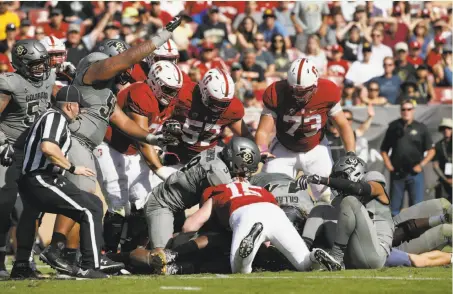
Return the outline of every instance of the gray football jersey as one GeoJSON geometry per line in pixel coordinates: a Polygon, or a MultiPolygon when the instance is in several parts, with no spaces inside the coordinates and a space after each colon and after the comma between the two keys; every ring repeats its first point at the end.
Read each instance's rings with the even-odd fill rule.
{"type": "Polygon", "coordinates": [[[259,186],[264,188],[273,194],[280,206],[281,205],[289,205],[297,207],[308,214],[314,206],[313,202],[310,196],[307,191],[301,190],[297,188],[297,185],[294,179],[285,174],[279,173],[268,173],[262,172],[251,177],[249,181],[252,185],[259,186]]]}
{"type": "Polygon", "coordinates": [[[209,187],[232,182],[232,178],[226,165],[219,157],[219,152],[223,149],[220,147],[215,147],[204,151],[195,157],[181,169],[173,174],[162,183],[157,186],[152,192],[159,203],[164,206],[168,206],[173,211],[178,211],[190,208],[195,205],[198,204],[205,189],[209,187]]]}
{"type": "Polygon", "coordinates": [[[52,70],[48,79],[37,83],[33,83],[16,73],[6,73],[0,74],[0,92],[10,95],[11,99],[7,106],[0,115],[0,130],[4,132],[9,142],[11,142],[15,148],[23,148],[28,134],[28,129],[37,119],[50,105],[51,98],[53,87],[55,83],[55,74],[52,70]]]}
{"type": "Polygon", "coordinates": [[[117,98],[111,90],[114,85],[114,79],[92,83],[94,85],[84,85],[83,78],[90,65],[94,63],[109,58],[106,54],[95,52],[83,58],[79,63],[76,70],[76,75],[72,83],[82,93],[83,97],[81,112],[78,119],[73,123],[69,127],[74,137],[86,145],[93,149],[102,142],[109,124],[109,120],[116,104],[117,98]]]}

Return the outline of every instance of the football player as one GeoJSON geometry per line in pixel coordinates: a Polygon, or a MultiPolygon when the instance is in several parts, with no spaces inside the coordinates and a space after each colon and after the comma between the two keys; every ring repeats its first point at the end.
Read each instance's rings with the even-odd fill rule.
{"type": "Polygon", "coordinates": [[[10,214],[16,201],[18,190],[16,181],[21,173],[24,153],[23,149],[29,128],[33,123],[48,107],[54,89],[55,79],[55,73],[51,71],[49,64],[49,54],[43,45],[38,40],[21,40],[16,42],[11,51],[12,58],[11,62],[16,71],[12,73],[0,73],[0,196],[0,277],[9,277],[5,267],[6,245],[7,236],[10,226],[10,214]]]}
{"type": "MultiPolygon", "coordinates": [[[[109,212],[105,219],[104,233],[106,245],[106,250],[115,252],[119,242],[124,216],[130,215],[130,203],[136,211],[142,209],[150,190],[177,170],[176,169],[162,165],[159,156],[152,145],[140,143],[138,144],[119,130],[109,125],[103,143],[96,148],[95,153],[99,165],[98,178],[100,183],[105,190],[109,208],[109,212]],[[110,227],[109,223],[118,224],[110,227]]],[[[183,86],[183,79],[181,70],[174,64],[168,61],[163,60],[152,64],[147,82],[135,82],[118,93],[118,106],[134,121],[143,128],[154,134],[161,129],[162,124],[170,117],[174,106],[174,101],[183,86]]],[[[167,126],[173,123],[180,130],[180,123],[168,121],[167,126]]]]}
{"type": "Polygon", "coordinates": [[[56,73],[56,86],[61,87],[68,85],[72,80],[75,76],[76,67],[70,62],[66,61],[67,53],[65,44],[59,39],[53,36],[46,36],[40,41],[44,46],[48,52],[50,57],[50,66],[56,73]]]}
{"type": "Polygon", "coordinates": [[[180,122],[182,126],[182,143],[175,147],[170,146],[166,150],[179,156],[180,164],[185,164],[192,158],[203,151],[216,146],[224,129],[228,126],[235,135],[245,137],[252,138],[246,125],[242,119],[244,115],[244,108],[240,100],[232,96],[234,95],[235,85],[231,77],[226,71],[216,68],[208,71],[203,78],[194,89],[192,96],[184,95],[179,95],[177,104],[173,113],[172,118],[180,122]]]}
{"type": "MultiPolygon", "coordinates": [[[[337,124],[342,139],[347,152],[353,152],[355,148],[355,142],[353,132],[345,117],[340,104],[341,93],[338,87],[332,81],[318,77],[318,73],[313,62],[305,58],[294,60],[287,73],[288,79],[272,83],[265,91],[263,96],[264,108],[256,134],[256,142],[264,156],[273,157],[263,166],[263,171],[284,173],[295,178],[299,170],[307,174],[318,174],[322,176],[328,176],[332,166],[332,159],[327,140],[324,136],[324,128],[329,117],[337,124]],[[276,126],[276,135],[269,147],[269,135],[276,126]]],[[[310,184],[313,195],[316,201],[323,200],[329,202],[330,191],[327,186],[310,184]]]]}
{"type": "Polygon", "coordinates": [[[382,268],[391,250],[394,230],[394,226],[389,206],[390,201],[385,188],[385,178],[381,173],[374,171],[366,172],[365,161],[354,155],[349,155],[340,158],[334,165],[330,177],[323,177],[315,174],[301,176],[298,180],[298,186],[305,190],[309,184],[326,185],[332,188],[337,196],[333,203],[338,203],[339,211],[334,244],[328,256],[331,260],[332,270],[340,270],[345,268],[343,260],[348,260],[347,268],[369,269],[377,269],[382,268]]]}
{"type": "MultiPolygon", "coordinates": [[[[85,109],[80,115],[78,120],[69,126],[74,138],[72,147],[69,156],[73,164],[86,166],[95,171],[95,164],[92,150],[102,142],[109,124],[111,123],[128,135],[138,141],[154,145],[167,142],[169,136],[163,134],[154,135],[146,131],[128,117],[117,104],[117,99],[111,89],[117,84],[123,84],[129,81],[130,71],[133,65],[141,61],[170,38],[173,30],[181,23],[181,17],[175,17],[163,30],[149,40],[137,46],[127,49],[122,40],[106,40],[96,48],[101,52],[93,52],[79,62],[73,83],[83,95],[84,99],[81,104],[85,109]]],[[[73,221],[66,218],[59,223],[54,231],[51,244],[39,256],[54,268],[64,271],[70,266],[62,257],[61,247],[66,243],[66,237],[74,225],[73,221]]],[[[81,189],[90,192],[96,191],[96,177],[84,177],[67,175],[68,179],[81,189]]],[[[116,270],[123,266],[105,259],[100,265],[101,270],[116,270]]]]}
{"type": "Polygon", "coordinates": [[[230,229],[233,233],[230,256],[230,262],[232,273],[252,273],[252,263],[262,242],[270,241],[291,263],[297,270],[302,271],[308,270],[315,259],[325,262],[331,262],[327,257],[327,253],[320,249],[315,249],[310,253],[304,242],[283,211],[279,208],[274,196],[262,187],[252,186],[247,180],[253,172],[257,170],[261,158],[259,149],[255,144],[247,139],[235,137],[230,142],[223,150],[222,156],[228,164],[229,169],[234,181],[230,183],[207,188],[204,192],[202,198],[202,207],[185,221],[182,232],[196,232],[213,216],[225,228],[230,229]],[[240,144],[236,142],[245,142],[240,144]]]}

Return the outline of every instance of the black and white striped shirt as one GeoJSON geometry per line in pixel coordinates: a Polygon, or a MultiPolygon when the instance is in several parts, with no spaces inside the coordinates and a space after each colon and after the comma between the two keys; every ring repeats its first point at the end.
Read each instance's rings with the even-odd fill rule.
{"type": "Polygon", "coordinates": [[[25,174],[38,170],[49,171],[55,173],[63,174],[64,170],[52,164],[41,151],[41,143],[46,141],[54,143],[59,146],[66,158],[71,145],[71,134],[68,125],[68,121],[64,114],[58,110],[50,107],[44,114],[42,114],[39,118],[32,126],[26,140],[25,149],[25,155],[23,164],[22,173],[25,174]]]}

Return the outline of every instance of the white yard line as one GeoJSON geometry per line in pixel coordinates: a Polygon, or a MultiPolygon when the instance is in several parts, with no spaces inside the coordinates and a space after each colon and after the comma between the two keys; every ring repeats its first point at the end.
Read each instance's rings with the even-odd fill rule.
{"type": "Polygon", "coordinates": [[[199,287],[193,287],[175,286],[161,286],[160,289],[163,290],[178,290],[195,291],[199,291],[203,288],[199,287]]]}

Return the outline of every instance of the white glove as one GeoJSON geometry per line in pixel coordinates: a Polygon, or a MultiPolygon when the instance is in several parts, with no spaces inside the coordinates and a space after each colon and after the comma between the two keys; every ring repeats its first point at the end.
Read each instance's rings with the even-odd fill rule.
{"type": "Polygon", "coordinates": [[[70,62],[64,62],[58,66],[57,69],[57,73],[63,73],[71,77],[74,77],[76,72],[76,67],[70,62]]]}
{"type": "Polygon", "coordinates": [[[164,181],[172,174],[177,171],[177,169],[170,167],[166,166],[162,166],[162,167],[155,171],[155,173],[158,177],[164,181]]]}

